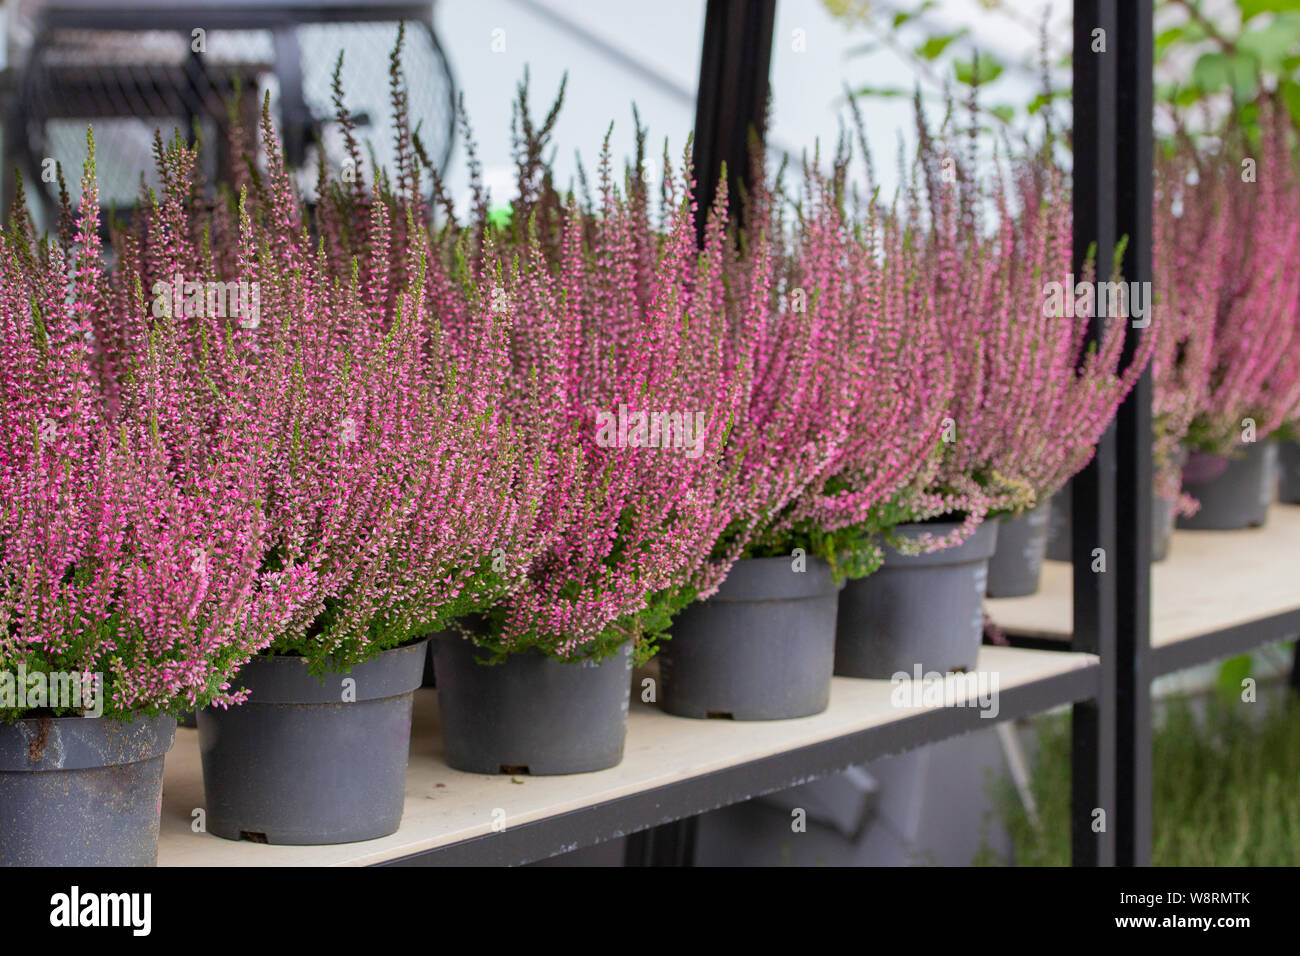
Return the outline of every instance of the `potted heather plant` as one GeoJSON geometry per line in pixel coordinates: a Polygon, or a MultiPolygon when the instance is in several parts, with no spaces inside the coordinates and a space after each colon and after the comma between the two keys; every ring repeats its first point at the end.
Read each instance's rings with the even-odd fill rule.
{"type": "MultiPolygon", "coordinates": [[[[1124,244],[1120,242],[1111,284],[1096,284],[1091,266],[1077,283],[1069,272],[1068,248],[1058,244],[1047,247],[1040,258],[1021,263],[1026,272],[1019,277],[1026,287],[1041,281],[1046,326],[1035,334],[1039,342],[1028,347],[1046,352],[1050,365],[1042,367],[1049,396],[1043,400],[1054,416],[1056,433],[1078,437],[1061,442],[1028,468],[1031,444],[1020,455],[1020,466],[1033,491],[1035,505],[1001,515],[997,548],[989,564],[988,597],[1023,597],[1036,592],[1052,532],[1053,510],[1063,518],[1065,554],[1069,556],[1070,477],[1090,461],[1096,444],[1127,393],[1168,334],[1163,318],[1157,321],[1151,294],[1124,282],[1117,272],[1124,244]],[[1122,344],[1126,322],[1131,319],[1134,327],[1147,328],[1142,345],[1131,364],[1120,373],[1117,353],[1107,350],[1122,344]],[[1111,317],[1106,336],[1094,352],[1080,348],[1092,315],[1099,310],[1111,317]]],[[[1040,202],[1047,212],[1042,223],[1059,237],[1069,235],[1071,203],[1062,174],[1047,159],[1050,154],[1044,151],[1038,160],[1017,169],[1019,204],[1023,211],[1040,202]]],[[[1152,521],[1158,537],[1168,538],[1173,516],[1157,499],[1152,521]]],[[[1040,441],[1052,433],[1050,424],[1039,434],[1012,440],[1040,441]]],[[[1037,225],[1022,222],[1016,230],[1033,230],[1037,225]]],[[[1157,460],[1161,460],[1165,443],[1157,442],[1157,460]]],[[[1002,474],[1012,473],[1013,466],[1001,465],[1002,474]]],[[[1025,351],[1021,358],[1032,362],[1032,351],[1025,351]]]]}
{"type": "MultiPolygon", "coordinates": [[[[395,52],[392,73],[399,143],[396,170],[377,170],[368,189],[361,174],[361,155],[336,69],[334,106],[352,161],[346,179],[322,182],[317,216],[327,260],[355,270],[368,301],[387,302],[390,320],[398,303],[419,320],[424,334],[408,354],[438,417],[408,448],[416,466],[433,448],[444,451],[441,480],[419,499],[417,534],[397,544],[390,584],[419,572],[421,604],[437,611],[420,630],[431,635],[446,760],[455,768],[471,770],[529,767],[534,773],[569,772],[571,760],[619,760],[628,695],[626,639],[571,655],[587,664],[554,669],[543,666],[566,652],[542,641],[520,643],[508,661],[502,601],[561,546],[560,535],[596,504],[581,498],[602,476],[588,471],[575,438],[567,375],[568,342],[551,337],[540,314],[532,337],[518,334],[512,269],[498,270],[496,242],[507,242],[510,219],[488,221],[486,197],[475,173],[474,223],[462,231],[449,200],[406,121],[405,96],[395,52]],[[431,177],[436,201],[449,215],[442,228],[432,230],[421,190],[426,173],[431,177]],[[558,742],[556,763],[528,751],[528,736],[543,748],[558,742]],[[494,749],[486,765],[476,758],[476,747],[494,747],[496,741],[511,752],[503,756],[494,749]],[[593,684],[595,698],[613,697],[612,707],[589,709],[593,684]],[[594,727],[600,742],[591,750],[592,738],[564,739],[594,727]],[[533,714],[520,719],[520,706],[531,700],[533,714]],[[504,665],[491,668],[477,666],[483,657],[504,665]]],[[[555,558],[552,581],[564,584],[566,558],[555,558]]],[[[358,327],[373,328],[373,312],[353,314],[358,327]]],[[[553,620],[551,628],[580,627],[579,623],[553,620]]],[[[603,550],[589,559],[598,566],[603,550]]]]}
{"type": "Polygon", "coordinates": [[[724,383],[716,337],[726,317],[721,308],[722,236],[699,253],[688,193],[666,182],[665,226],[653,227],[642,177],[630,174],[624,190],[615,186],[606,142],[594,201],[558,196],[542,157],[560,102],[540,127],[532,126],[523,87],[517,112],[518,188],[508,221],[489,221],[484,197],[467,229],[452,227],[454,256],[446,269],[430,267],[430,294],[447,328],[470,328],[495,309],[510,327],[512,414],[540,436],[552,483],[541,509],[542,523],[561,530],[529,564],[523,585],[434,647],[445,760],[454,768],[476,772],[574,773],[604,769],[622,760],[632,663],[649,656],[667,620],[656,597],[681,583],[703,562],[727,518],[720,505],[729,483],[718,461],[734,396],[724,383]]]}
{"type": "Polygon", "coordinates": [[[1271,437],[1294,415],[1300,396],[1300,364],[1294,357],[1300,341],[1296,318],[1300,303],[1300,278],[1289,264],[1300,249],[1296,180],[1285,137],[1284,112],[1264,109],[1259,150],[1249,150],[1240,131],[1230,131],[1214,153],[1194,148],[1187,137],[1180,138],[1181,149],[1161,165],[1157,229],[1166,240],[1156,246],[1156,268],[1174,298],[1198,315],[1187,337],[1204,367],[1183,442],[1188,453],[1181,474],[1184,491],[1198,502],[1194,512],[1178,517],[1178,527],[1200,530],[1225,530],[1265,524],[1273,493],[1276,446],[1271,437]],[[1258,152],[1260,162],[1251,176],[1236,157],[1258,152]],[[1197,250],[1191,259],[1183,249],[1197,250]]]}
{"type": "MultiPolygon", "coordinates": [[[[786,719],[816,714],[828,706],[834,666],[838,593],[845,578],[870,571],[876,554],[858,531],[926,463],[936,442],[945,378],[921,366],[921,323],[906,323],[904,275],[875,257],[878,223],[873,216],[858,235],[843,211],[843,154],[829,180],[808,169],[801,203],[787,210],[764,180],[762,156],[755,158],[743,243],[728,261],[727,287],[738,301],[716,306],[730,326],[721,337],[727,375],[742,386],[723,456],[724,469],[736,478],[725,506],[731,517],[711,556],[677,598],[699,597],[679,614],[659,655],[664,710],[695,718],[786,719]]],[[[721,206],[709,231],[709,242],[721,241],[721,206]]]]}
{"type": "Polygon", "coordinates": [[[235,670],[298,616],[298,604],[312,593],[312,572],[305,567],[257,575],[266,527],[255,484],[262,451],[249,435],[227,434],[178,467],[172,449],[195,446],[200,428],[178,401],[164,347],[136,354],[128,376],[117,378],[102,332],[119,318],[101,264],[92,139],[79,214],[66,208],[61,241],[37,240],[20,196],[8,228],[0,232],[0,320],[3,324],[0,427],[0,728],[0,861],[7,865],[152,865],[156,859],[164,756],[172,745],[177,714],[203,704],[236,702],[243,696],[231,683],[235,670]]]}
{"type": "Polygon", "coordinates": [[[882,570],[847,586],[841,600],[836,672],[847,676],[888,677],[900,672],[961,670],[974,667],[982,634],[982,605],[998,534],[998,517],[1020,517],[1039,505],[1091,457],[1097,441],[1150,354],[1147,344],[1127,370],[1119,371],[1126,322],[1112,321],[1095,350],[1083,349],[1090,308],[1087,300],[1064,306],[1064,285],[1070,285],[1070,202],[1064,179],[1044,150],[1020,161],[986,193],[970,172],[975,162],[932,140],[922,120],[917,180],[900,212],[889,220],[884,252],[914,277],[914,302],[936,313],[955,380],[951,406],[943,425],[941,449],[932,468],[921,474],[884,522],[886,546],[882,570]],[[985,202],[996,211],[996,221],[985,229],[985,202]]]}
{"type": "Polygon", "coordinates": [[[115,282],[123,298],[134,288],[209,288],[233,275],[257,294],[256,314],[154,301],[163,322],[143,321],[124,331],[121,355],[136,352],[167,327],[178,371],[175,385],[198,420],[209,424],[208,443],[234,431],[265,449],[255,488],[268,522],[258,573],[273,576],[301,567],[314,573],[317,587],[307,616],[284,628],[238,675],[247,701],[240,708],[206,707],[198,713],[209,830],[219,836],[273,843],[332,843],[376,838],[398,828],[404,800],[412,695],[421,682],[428,635],[459,615],[488,606],[510,586],[536,545],[529,496],[543,477],[505,419],[497,387],[505,359],[488,325],[473,369],[444,358],[443,339],[420,291],[426,250],[422,234],[405,216],[418,182],[408,138],[397,184],[382,184],[373,201],[353,201],[359,187],[322,178],[314,221],[304,217],[264,110],[265,173],[233,184],[241,190],[209,208],[198,200],[195,153],[177,140],[161,151],[162,194],[132,235],[123,237],[115,282]]]}
{"type": "MultiPolygon", "coordinates": [[[[1196,503],[1182,492],[1182,468],[1187,456],[1184,441],[1209,388],[1213,349],[1213,314],[1216,300],[1209,272],[1199,264],[1202,247],[1187,243],[1178,180],[1187,175],[1186,163],[1177,154],[1161,156],[1157,164],[1155,211],[1153,223],[1154,311],[1158,316],[1152,361],[1153,462],[1151,560],[1160,562],[1168,556],[1176,515],[1194,513],[1196,503]]],[[[1067,482],[1052,500],[1046,555],[1050,560],[1072,561],[1071,508],[1071,482],[1067,482]]],[[[1227,220],[1197,222],[1196,226],[1217,243],[1227,220]]]]}
{"type": "MultiPolygon", "coordinates": [[[[1151,493],[1151,561],[1164,561],[1169,553],[1176,516],[1194,511],[1195,503],[1181,491],[1182,468],[1187,456],[1183,443],[1208,377],[1209,336],[1198,332],[1204,301],[1194,289],[1184,290],[1167,279],[1162,267],[1156,274],[1153,311],[1158,315],[1152,360],[1153,475],[1151,493]]],[[[1046,551],[1046,559],[1067,562],[1072,560],[1071,510],[1072,506],[1071,479],[1051,498],[1046,551]]],[[[1176,233],[1178,220],[1156,216],[1154,241],[1157,265],[1161,264],[1161,248],[1177,250],[1181,244],[1163,229],[1176,233]]]]}

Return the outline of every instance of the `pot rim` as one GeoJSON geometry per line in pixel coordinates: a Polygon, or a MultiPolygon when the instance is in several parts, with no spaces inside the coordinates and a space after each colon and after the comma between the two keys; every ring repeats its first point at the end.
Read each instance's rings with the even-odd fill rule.
{"type": "Polygon", "coordinates": [[[128,765],[163,757],[174,744],[176,721],[169,713],[151,716],[139,715],[129,720],[100,717],[31,717],[0,725],[0,773],[48,771],[71,771],[128,765]]]}
{"type": "Polygon", "coordinates": [[[305,658],[295,655],[258,655],[243,665],[231,683],[234,690],[249,689],[249,697],[241,706],[256,704],[336,704],[341,706],[397,696],[414,691],[421,685],[429,638],[426,636],[380,652],[374,657],[345,671],[330,671],[320,678],[310,672],[305,658]],[[338,678],[338,685],[329,683],[329,678],[338,678]],[[349,678],[353,682],[349,687],[341,683],[349,678]],[[344,699],[344,690],[351,690],[348,700],[344,699]]]}

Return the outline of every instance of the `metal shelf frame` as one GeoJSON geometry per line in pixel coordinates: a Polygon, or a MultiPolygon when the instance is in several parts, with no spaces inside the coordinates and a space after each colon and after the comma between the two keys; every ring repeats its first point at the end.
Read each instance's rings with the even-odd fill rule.
{"type": "MultiPolygon", "coordinates": [[[[686,823],[701,813],[808,782],[878,758],[969,732],[988,723],[974,709],[958,707],[927,710],[895,721],[799,747],[561,814],[378,864],[382,866],[519,865],[622,836],[630,836],[627,852],[629,865],[690,865],[693,836],[686,823]]],[[[1094,660],[1084,666],[1000,691],[998,721],[1033,715],[1072,702],[1095,699],[1101,690],[1102,666],[1094,660]]]]}
{"type": "MultiPolygon", "coordinates": [[[[1019,640],[1019,644],[1094,655],[1077,667],[1002,690],[999,720],[1013,719],[1072,704],[1072,854],[1075,865],[1131,865],[1149,863],[1151,842],[1151,738],[1150,683],[1154,677],[1300,633],[1300,610],[1273,615],[1153,649],[1151,645],[1151,381],[1144,374],[1073,487],[1073,616],[1071,641],[1019,640]],[[1095,547],[1106,549],[1111,573],[1092,574],[1091,555],[1095,547]],[[1099,833],[1092,830],[1096,809],[1104,809],[1107,824],[1099,833]]],[[[694,821],[700,813],[824,777],[870,760],[962,734],[981,726],[974,709],[940,707],[699,774],[472,838],[384,861],[378,865],[496,865],[525,863],[628,835],[630,864],[690,864],[694,821]]],[[[1120,236],[1127,239],[1121,267],[1127,281],[1151,281],[1153,0],[1073,0],[1073,89],[1074,271],[1081,274],[1085,251],[1093,247],[1097,263],[1111,262],[1120,236]],[[1092,52],[1100,29],[1105,51],[1092,52]]],[[[750,168],[750,137],[764,137],[776,0],[707,0],[694,139],[699,210],[710,208],[725,161],[734,211],[750,168]]],[[[1129,337],[1126,362],[1137,348],[1139,332],[1129,337]]]]}
{"type": "MultiPolygon", "coordinates": [[[[1097,655],[1097,663],[1081,671],[1021,688],[1003,699],[1002,715],[1009,720],[1073,703],[1071,850],[1076,866],[1134,862],[1149,851],[1150,735],[1149,703],[1150,547],[1149,493],[1151,474],[1151,389],[1149,372],[1124,404],[1091,463],[1074,481],[1072,525],[1075,554],[1073,641],[1043,645],[1097,655]],[[1100,546],[1114,557],[1114,573],[1098,575],[1089,570],[1092,548],[1100,546]],[[1095,809],[1104,809],[1109,825],[1094,833],[1095,809]],[[1120,535],[1119,528],[1138,528],[1140,533],[1120,535]]],[[[1129,281],[1149,281],[1151,274],[1153,0],[1074,0],[1073,55],[1075,273],[1081,273],[1086,250],[1093,247],[1097,262],[1111,262],[1119,235],[1129,237],[1121,269],[1129,281]],[[1092,52],[1098,29],[1105,32],[1105,52],[1092,52]]],[[[815,744],[533,823],[392,861],[389,865],[516,863],[619,835],[631,835],[628,863],[690,865],[697,814],[827,775],[875,758],[969,731],[969,715],[958,711],[938,711],[815,744]]],[[[694,140],[699,210],[710,208],[725,160],[733,215],[750,169],[750,142],[764,136],[776,0],[707,0],[694,140]]],[[[1126,345],[1126,363],[1137,347],[1139,332],[1126,345]]],[[[1100,319],[1090,332],[1095,339],[1103,333],[1100,319]]]]}
{"type": "MultiPolygon", "coordinates": [[[[1131,812],[1116,812],[1118,800],[1133,805],[1133,776],[1120,765],[1143,763],[1133,740],[1135,687],[1140,687],[1139,655],[1131,653],[1148,631],[1150,533],[1120,540],[1118,526],[1149,528],[1151,522],[1137,520],[1149,503],[1146,496],[1120,492],[1135,478],[1150,483],[1150,382],[1146,375],[1103,440],[1093,463],[1075,480],[1073,524],[1076,555],[1073,650],[1096,654],[1100,661],[1082,673],[1033,685],[1003,702],[1007,719],[1073,703],[1071,851],[1076,865],[1112,865],[1131,840],[1131,812]],[[1086,559],[1097,542],[1118,559],[1115,575],[1093,575],[1086,559]],[[1117,824],[1094,833],[1092,824],[1097,807],[1117,824]],[[1117,708],[1123,702],[1131,711],[1121,722],[1117,708]]],[[[1083,250],[1094,246],[1098,262],[1111,262],[1118,234],[1131,236],[1123,264],[1126,277],[1140,281],[1150,277],[1152,0],[1075,0],[1073,66],[1076,273],[1082,273],[1083,250]],[[1105,31],[1107,53],[1092,54],[1096,28],[1105,31]]],[[[874,758],[971,730],[961,713],[940,712],[908,719],[881,730],[853,734],[492,835],[394,861],[393,865],[436,863],[509,863],[554,851],[553,847],[590,845],[606,834],[631,834],[629,864],[690,864],[696,814],[833,773],[874,758]]],[[[698,179],[696,199],[700,211],[711,206],[725,160],[733,215],[750,166],[750,142],[764,137],[775,0],[707,0],[694,141],[698,179]]]]}
{"type": "MultiPolygon", "coordinates": [[[[1018,646],[1092,651],[1111,663],[1101,695],[1113,709],[1113,727],[1102,727],[1107,715],[1084,710],[1085,725],[1075,727],[1075,818],[1095,791],[1102,799],[1097,806],[1113,806],[1114,845],[1095,847],[1096,861],[1126,866],[1150,865],[1152,840],[1151,797],[1152,754],[1151,683],[1156,677],[1300,635],[1300,609],[1271,614],[1154,647],[1151,630],[1152,447],[1151,372],[1148,368],[1120,408],[1114,426],[1099,447],[1094,462],[1076,479],[1072,513],[1074,610],[1073,638],[1068,643],[1035,637],[1012,640],[1018,646]],[[1088,743],[1098,733],[1114,761],[1096,783],[1087,778],[1093,767],[1081,765],[1088,743]],[[1093,574],[1090,555],[1097,546],[1113,557],[1110,574],[1093,574]]],[[[1127,240],[1120,269],[1125,281],[1152,281],[1154,0],[1074,0],[1074,234],[1076,263],[1089,241],[1096,241],[1096,262],[1111,262],[1117,239],[1127,240]],[[1094,29],[1104,29],[1108,53],[1093,53],[1089,42],[1094,29]]],[[[1130,329],[1123,362],[1130,361],[1143,333],[1130,329]]],[[[1075,844],[1076,862],[1089,848],[1075,844]]],[[[1295,664],[1290,685],[1300,690],[1295,664]]]]}
{"type": "MultiPolygon", "coordinates": [[[[1185,640],[1145,649],[1146,671],[1152,679],[1216,660],[1241,654],[1268,645],[1296,639],[1300,634],[1300,610],[1250,620],[1234,626],[1210,631],[1185,640]]],[[[1296,560],[1300,574],[1300,551],[1296,560]]]]}

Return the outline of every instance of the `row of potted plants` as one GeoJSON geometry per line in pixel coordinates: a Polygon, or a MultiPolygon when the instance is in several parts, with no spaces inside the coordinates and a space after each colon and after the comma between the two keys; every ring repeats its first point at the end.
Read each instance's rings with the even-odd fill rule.
{"type": "MultiPolygon", "coordinates": [[[[1232,530],[1264,525],[1275,490],[1280,501],[1300,504],[1300,454],[1295,443],[1300,413],[1300,279],[1290,265],[1300,254],[1300,188],[1285,107],[1264,101],[1256,135],[1234,126],[1215,138],[1179,132],[1157,159],[1154,219],[1154,288],[1161,330],[1152,363],[1155,436],[1153,559],[1166,556],[1173,526],[1195,530],[1232,530]]],[[[1055,500],[1049,557],[1069,561],[1068,490],[1055,500]]]]}
{"type": "Polygon", "coordinates": [[[1183,486],[1199,507],[1179,517],[1179,526],[1206,531],[1264,525],[1273,494],[1277,442],[1292,435],[1300,414],[1300,278],[1289,265],[1300,252],[1300,177],[1296,170],[1285,108],[1265,102],[1257,142],[1235,128],[1208,146],[1187,144],[1163,160],[1157,218],[1163,228],[1157,244],[1157,280],[1168,284],[1171,320],[1186,324],[1185,347],[1168,362],[1194,415],[1179,430],[1186,453],[1182,468],[1183,486]],[[1189,263],[1185,249],[1200,244],[1198,264],[1189,263]]]}
{"type": "Polygon", "coordinates": [[[1158,321],[1123,369],[1126,316],[1108,323],[1100,343],[1085,344],[1093,305],[1061,310],[1045,301],[1044,281],[1070,274],[1070,194],[1046,147],[979,174],[952,127],[923,133],[908,186],[893,204],[854,188],[846,147],[822,170],[810,160],[792,188],[756,155],[741,227],[721,194],[709,211],[694,208],[689,153],[652,196],[639,155],[618,177],[607,145],[593,181],[561,193],[545,160],[557,110],[535,124],[522,92],[516,116],[518,184],[508,218],[493,216],[476,174],[471,214],[459,218],[405,120],[404,87],[396,67],[397,167],[368,175],[336,73],[335,105],[350,157],[345,174],[322,169],[310,205],[296,193],[267,114],[259,134],[266,162],[206,191],[194,147],[158,140],[160,188],[102,250],[91,144],[79,208],[66,207],[58,236],[40,240],[20,204],[0,239],[5,454],[0,466],[1,657],[8,672],[43,676],[44,697],[0,698],[7,725],[0,729],[0,856],[7,862],[151,862],[155,852],[162,764],[178,714],[197,707],[209,831],[273,844],[339,842],[391,834],[400,823],[412,704],[431,641],[446,762],[468,772],[572,773],[614,766],[622,756],[632,666],[659,653],[662,707],[683,717],[795,718],[826,708],[832,674],[869,678],[974,667],[999,519],[1032,513],[1086,462],[1136,376],[1164,346],[1158,321]],[[135,812],[103,800],[125,765],[134,776],[135,812]],[[75,700],[53,693],[55,683],[90,691],[75,700]],[[48,856],[53,833],[69,848],[63,860],[48,856]]]}

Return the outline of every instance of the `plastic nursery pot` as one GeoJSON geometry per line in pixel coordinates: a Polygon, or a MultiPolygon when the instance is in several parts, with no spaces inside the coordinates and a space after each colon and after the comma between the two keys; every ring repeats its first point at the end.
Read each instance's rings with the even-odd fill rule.
{"type": "Polygon", "coordinates": [[[427,639],[386,651],[346,673],[328,674],[324,681],[310,673],[304,659],[292,656],[257,656],[241,669],[236,685],[250,690],[249,700],[230,709],[205,708],[199,712],[199,740],[203,768],[208,830],[218,836],[263,843],[304,845],[352,842],[382,837],[397,830],[402,815],[409,748],[413,692],[420,684],[427,648],[427,639]]]}
{"type": "Polygon", "coordinates": [[[742,721],[797,718],[819,713],[828,706],[834,663],[838,592],[828,562],[812,557],[799,572],[789,556],[740,560],[733,568],[715,595],[684,610],[673,626],[670,638],[659,651],[662,708],[670,714],[695,718],[723,717],[742,721]]]}
{"type": "Polygon", "coordinates": [[[164,757],[173,744],[176,720],[167,715],[123,721],[78,717],[27,718],[0,727],[0,863],[7,866],[151,866],[156,864],[160,816],[164,757]]]}
{"type": "MultiPolygon", "coordinates": [[[[1050,560],[1071,562],[1071,481],[1067,483],[1052,499],[1048,527],[1046,557],[1050,560]]],[[[1167,557],[1175,520],[1173,499],[1159,496],[1152,493],[1152,524],[1151,561],[1162,561],[1167,557]]]]}
{"type": "Polygon", "coordinates": [[[989,564],[987,588],[987,597],[1004,598],[1027,596],[1037,592],[1047,545],[1048,526],[1051,514],[1050,500],[1017,517],[1005,516],[1000,519],[996,548],[989,564]]]}
{"type": "Polygon", "coordinates": [[[1178,517],[1178,527],[1190,530],[1235,530],[1264,525],[1273,496],[1275,475],[1276,445],[1271,442],[1250,443],[1243,457],[1234,458],[1197,452],[1190,454],[1183,470],[1184,489],[1201,503],[1196,515],[1178,517]]]}
{"type": "MultiPolygon", "coordinates": [[[[874,574],[847,584],[840,596],[834,673],[848,677],[889,679],[899,672],[912,676],[918,664],[925,673],[974,669],[983,634],[983,610],[989,562],[997,544],[998,522],[985,520],[966,541],[956,547],[927,554],[906,555],[886,546],[883,566],[874,574]]],[[[941,537],[957,528],[958,522],[900,525],[893,534],[912,539],[928,533],[941,537]]]]}
{"type": "Polygon", "coordinates": [[[1300,504],[1300,442],[1285,442],[1278,445],[1278,499],[1281,504],[1300,504]]]}
{"type": "Polygon", "coordinates": [[[420,687],[431,688],[436,687],[436,680],[434,668],[434,648],[435,642],[434,638],[446,632],[438,632],[438,634],[430,635],[430,639],[427,644],[427,651],[424,660],[421,683],[420,687]]]}
{"type": "Polygon", "coordinates": [[[551,775],[595,771],[615,766],[622,761],[631,685],[632,647],[630,641],[611,656],[599,661],[560,662],[532,649],[511,656],[498,665],[484,664],[488,652],[457,635],[436,638],[434,647],[444,758],[451,768],[474,773],[551,775]]]}
{"type": "MultiPolygon", "coordinates": [[[[446,629],[428,634],[428,653],[425,661],[421,688],[436,688],[435,656],[438,639],[460,635],[460,631],[453,629],[446,629]]],[[[473,626],[472,621],[468,619],[462,621],[462,626],[473,626]]]]}

